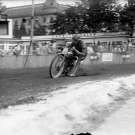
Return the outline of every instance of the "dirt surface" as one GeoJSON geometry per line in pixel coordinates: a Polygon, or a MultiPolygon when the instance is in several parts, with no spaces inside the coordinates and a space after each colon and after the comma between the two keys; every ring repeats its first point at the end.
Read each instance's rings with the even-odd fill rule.
{"type": "Polygon", "coordinates": [[[101,127],[98,128],[97,131],[93,132],[93,134],[98,135],[108,135],[106,134],[113,135],[134,135],[135,131],[134,125],[135,125],[135,97],[131,99],[125,102],[127,103],[120,108],[120,109],[115,112],[109,117],[108,117],[104,123],[102,123],[101,127]]]}
{"type": "Polygon", "coordinates": [[[48,68],[28,69],[9,70],[3,69],[5,70],[0,70],[0,108],[5,108],[11,105],[23,104],[25,103],[34,102],[41,99],[37,99],[38,96],[44,95],[52,91],[58,90],[67,86],[67,85],[81,82],[90,81],[96,80],[97,81],[105,79],[112,77],[123,76],[123,75],[127,76],[135,73],[135,64],[121,64],[119,65],[101,65],[85,66],[81,67],[79,71],[78,72],[77,77],[62,77],[58,79],[52,79],[49,77],[49,73],[48,68]]]}

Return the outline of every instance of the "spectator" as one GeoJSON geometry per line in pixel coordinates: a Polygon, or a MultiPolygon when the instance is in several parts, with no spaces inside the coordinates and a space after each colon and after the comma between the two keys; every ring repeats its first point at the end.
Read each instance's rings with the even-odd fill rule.
{"type": "Polygon", "coordinates": [[[48,54],[52,54],[53,52],[52,43],[49,41],[48,41],[46,46],[47,48],[48,54]]]}
{"type": "Polygon", "coordinates": [[[5,56],[5,54],[4,50],[0,49],[0,56],[3,57],[5,56]]]}
{"type": "Polygon", "coordinates": [[[90,55],[94,53],[94,51],[92,47],[90,46],[88,46],[87,49],[88,54],[90,55]]]}
{"type": "Polygon", "coordinates": [[[22,48],[19,42],[18,44],[13,47],[13,54],[17,56],[21,54],[22,48]]]}
{"type": "Polygon", "coordinates": [[[131,52],[132,52],[132,42],[130,38],[128,41],[128,51],[131,52]]]}
{"type": "Polygon", "coordinates": [[[52,43],[52,48],[54,53],[56,53],[57,47],[57,45],[56,40],[53,40],[52,43]]]}
{"type": "Polygon", "coordinates": [[[47,44],[48,43],[44,42],[42,43],[43,55],[47,55],[48,53],[47,44]]]}

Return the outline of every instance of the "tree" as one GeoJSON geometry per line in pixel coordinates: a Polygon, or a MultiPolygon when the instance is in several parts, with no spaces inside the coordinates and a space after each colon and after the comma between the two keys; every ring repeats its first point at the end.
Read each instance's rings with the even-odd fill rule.
{"type": "Polygon", "coordinates": [[[82,30],[83,22],[83,15],[84,13],[83,8],[73,7],[68,8],[65,12],[66,13],[61,14],[58,14],[56,18],[57,19],[53,21],[51,27],[52,31],[54,31],[54,33],[61,34],[69,33],[70,34],[77,33],[81,31],[82,30]]]}
{"type": "Polygon", "coordinates": [[[107,4],[101,3],[97,3],[87,10],[87,17],[88,15],[87,19],[85,19],[87,22],[88,27],[92,29],[92,32],[96,32],[102,30],[100,29],[105,28],[110,31],[113,31],[114,27],[114,24],[118,22],[118,18],[117,13],[113,10],[109,9],[111,8],[106,5],[107,4]]]}
{"type": "Polygon", "coordinates": [[[17,19],[14,24],[13,32],[13,36],[16,38],[20,38],[21,37],[20,32],[18,26],[18,24],[17,19]]]}
{"type": "Polygon", "coordinates": [[[116,0],[81,0],[83,6],[87,8],[87,16],[85,20],[87,21],[87,24],[90,30],[91,28],[92,32],[96,32],[99,31],[104,28],[107,30],[112,31],[115,29],[115,24],[118,23],[118,14],[116,10],[117,4],[116,5],[116,0]]]}
{"type": "Polygon", "coordinates": [[[39,25],[39,27],[34,28],[34,35],[37,36],[45,35],[46,33],[45,26],[39,25]]]}
{"type": "Polygon", "coordinates": [[[90,8],[95,7],[97,5],[105,5],[109,7],[111,7],[115,5],[116,5],[116,0],[81,0],[81,2],[82,6],[83,6],[89,9],[90,8]]]}
{"type": "Polygon", "coordinates": [[[26,20],[24,19],[23,18],[21,23],[20,30],[20,35],[22,36],[26,36],[27,34],[25,24],[26,20]]]}
{"type": "Polygon", "coordinates": [[[2,19],[7,19],[7,17],[5,13],[4,13],[6,9],[6,7],[2,5],[2,4],[1,0],[0,1],[0,15],[2,19]]]}
{"type": "Polygon", "coordinates": [[[134,5],[135,4],[135,0],[128,0],[128,5],[134,5]]]}
{"type": "Polygon", "coordinates": [[[127,31],[131,37],[132,36],[133,36],[134,27],[135,21],[135,13],[134,15],[135,11],[135,5],[134,4],[132,5],[126,5],[122,11],[120,13],[120,19],[121,27],[122,29],[127,31]]]}
{"type": "Polygon", "coordinates": [[[105,0],[100,0],[102,1],[96,0],[84,0],[82,4],[75,7],[71,7],[66,10],[64,14],[59,14],[54,22],[53,21],[52,29],[55,30],[54,34],[60,34],[71,33],[69,34],[75,33],[82,32],[80,33],[87,32],[94,32],[101,31],[102,28],[106,28],[108,30],[113,31],[114,29],[115,24],[118,23],[118,15],[115,11],[111,2],[113,0],[109,0],[109,3],[105,3],[105,0]],[[89,5],[90,6],[85,6],[85,5],[89,5]],[[92,2],[94,3],[91,3],[92,2]]]}
{"type": "Polygon", "coordinates": [[[0,14],[2,14],[6,9],[6,7],[2,5],[1,0],[0,1],[0,14]]]}

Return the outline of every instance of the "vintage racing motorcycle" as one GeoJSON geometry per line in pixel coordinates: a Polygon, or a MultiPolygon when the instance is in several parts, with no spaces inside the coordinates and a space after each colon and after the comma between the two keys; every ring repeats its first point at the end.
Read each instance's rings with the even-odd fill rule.
{"type": "Polygon", "coordinates": [[[67,76],[71,72],[75,65],[78,60],[78,57],[73,55],[73,48],[69,50],[70,49],[65,47],[64,49],[60,49],[56,54],[56,56],[52,59],[49,69],[49,73],[51,78],[59,78],[61,76],[67,76]]]}

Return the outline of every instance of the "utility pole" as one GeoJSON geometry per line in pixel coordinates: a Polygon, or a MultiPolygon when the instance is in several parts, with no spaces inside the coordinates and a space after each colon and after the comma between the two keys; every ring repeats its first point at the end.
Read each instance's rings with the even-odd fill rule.
{"type": "Polygon", "coordinates": [[[31,37],[30,38],[31,44],[33,44],[33,40],[34,30],[34,13],[35,9],[34,0],[32,0],[32,10],[31,23],[31,37]]]}
{"type": "Polygon", "coordinates": [[[32,49],[33,43],[34,29],[34,15],[35,9],[34,0],[32,0],[32,8],[31,21],[31,29],[30,40],[30,44],[28,50],[28,55],[25,56],[27,56],[26,59],[25,64],[24,62],[24,67],[25,67],[29,58],[29,55],[32,49]]]}

